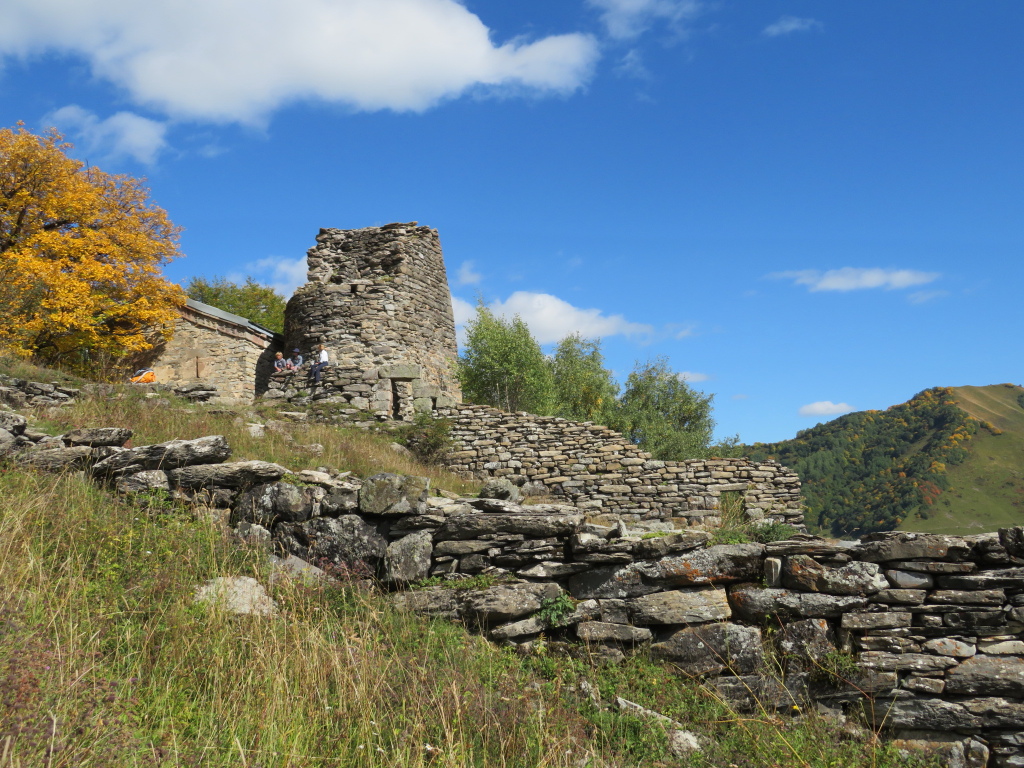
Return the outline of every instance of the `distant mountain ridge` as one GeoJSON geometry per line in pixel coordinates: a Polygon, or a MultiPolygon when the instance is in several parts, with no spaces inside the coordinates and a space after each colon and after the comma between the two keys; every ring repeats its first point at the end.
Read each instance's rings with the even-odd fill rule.
{"type": "Polygon", "coordinates": [[[745,447],[752,458],[774,458],[800,474],[809,509],[807,522],[838,536],[858,536],[868,532],[898,529],[943,533],[978,533],[1024,522],[1024,388],[1013,383],[986,386],[936,387],[922,391],[906,402],[882,411],[855,412],[799,433],[791,440],[745,447]]]}

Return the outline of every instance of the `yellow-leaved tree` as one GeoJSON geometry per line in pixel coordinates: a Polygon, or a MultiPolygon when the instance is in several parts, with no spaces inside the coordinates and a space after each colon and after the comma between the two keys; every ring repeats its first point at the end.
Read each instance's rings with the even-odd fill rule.
{"type": "Polygon", "coordinates": [[[54,128],[39,136],[19,126],[0,129],[0,342],[19,353],[45,362],[90,368],[90,360],[117,360],[151,348],[156,342],[168,338],[185,295],[179,286],[163,278],[161,267],[178,255],[178,229],[170,222],[165,211],[153,204],[139,179],[102,172],[66,155],[70,146],[54,128]]]}

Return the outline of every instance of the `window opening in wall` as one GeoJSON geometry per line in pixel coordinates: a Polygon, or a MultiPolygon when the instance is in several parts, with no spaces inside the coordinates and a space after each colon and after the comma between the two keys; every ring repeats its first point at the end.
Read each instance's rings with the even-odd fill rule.
{"type": "Polygon", "coordinates": [[[399,392],[397,380],[391,378],[392,406],[392,418],[397,421],[401,419],[401,397],[399,392]]]}

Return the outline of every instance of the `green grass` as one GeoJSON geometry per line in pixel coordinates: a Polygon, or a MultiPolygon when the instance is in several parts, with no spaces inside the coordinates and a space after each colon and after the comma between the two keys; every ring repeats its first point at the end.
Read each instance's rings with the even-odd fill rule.
{"type": "Polygon", "coordinates": [[[138,510],[75,478],[38,475],[9,470],[0,472],[0,627],[0,696],[0,752],[3,768],[161,766],[305,767],[504,766],[511,768],[630,765],[896,766],[900,764],[891,748],[839,739],[836,724],[811,714],[798,722],[769,710],[740,717],[705,687],[641,656],[619,666],[602,666],[545,652],[526,658],[494,646],[459,625],[396,611],[377,592],[353,583],[311,585],[278,580],[272,590],[281,612],[271,619],[236,617],[192,604],[194,586],[217,575],[249,575],[267,583],[266,563],[256,551],[240,548],[208,522],[195,519],[186,511],[138,510]],[[608,699],[618,695],[667,714],[707,736],[707,753],[686,761],[669,756],[662,727],[632,715],[594,705],[578,686],[587,679],[608,699]]]}
{"type": "MultiPolygon", "coordinates": [[[[811,712],[797,719],[768,708],[740,716],[711,689],[641,655],[618,666],[601,665],[582,653],[572,658],[551,652],[543,641],[529,657],[493,645],[459,625],[395,610],[383,595],[359,583],[274,580],[271,591],[281,610],[272,618],[237,617],[193,604],[194,589],[206,580],[225,575],[251,576],[268,585],[268,564],[261,552],[241,547],[210,521],[176,505],[132,506],[77,477],[36,474],[0,464],[0,768],[116,768],[194,766],[261,768],[470,768],[548,768],[632,766],[751,766],[873,768],[912,765],[870,738],[846,739],[835,722],[811,712]],[[705,753],[688,758],[671,757],[662,726],[593,702],[580,688],[586,680],[609,702],[617,695],[671,716],[704,737],[705,753]]],[[[277,461],[294,470],[324,464],[366,475],[381,471],[433,472],[390,451],[386,439],[327,426],[296,424],[291,441],[271,430],[262,438],[249,436],[247,408],[224,414],[123,388],[113,397],[41,413],[52,432],[83,426],[129,426],[136,430],[134,445],[223,433],[235,449],[235,457],[277,461]],[[294,442],[324,444],[325,456],[311,459],[294,442]]],[[[438,472],[435,484],[458,489],[459,480],[438,472]]],[[[551,604],[552,619],[562,616],[570,606],[551,604]]]]}
{"type": "Polygon", "coordinates": [[[989,422],[1000,434],[981,428],[968,445],[970,456],[961,464],[946,467],[949,486],[930,507],[923,508],[923,514],[909,515],[900,529],[945,534],[968,534],[992,531],[1005,527],[1024,524],[1024,410],[1018,399],[1024,389],[1014,385],[1005,384],[981,387],[967,386],[953,388],[959,406],[980,421],[989,422]]]}

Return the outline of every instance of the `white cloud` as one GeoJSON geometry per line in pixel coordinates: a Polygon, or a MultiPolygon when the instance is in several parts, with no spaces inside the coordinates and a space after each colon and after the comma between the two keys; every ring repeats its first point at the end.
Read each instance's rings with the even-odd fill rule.
{"type": "Polygon", "coordinates": [[[78,145],[79,153],[108,158],[130,157],[147,165],[153,164],[162,150],[166,148],[166,124],[129,112],[123,111],[101,120],[96,114],[77,105],[68,105],[48,114],[44,119],[45,126],[55,126],[70,138],[78,145]]]}
{"type": "Polygon", "coordinates": [[[735,394],[737,395],[733,395],[731,399],[736,400],[745,400],[749,399],[749,395],[745,394],[735,394]]]}
{"type": "Polygon", "coordinates": [[[0,4],[0,55],[22,56],[52,52],[81,55],[90,63],[93,75],[121,86],[137,102],[178,117],[257,123],[282,104],[301,99],[333,101],[357,110],[420,111],[473,89],[526,89],[541,92],[569,93],[586,83],[599,53],[593,37],[577,33],[556,35],[530,41],[520,38],[496,45],[483,21],[456,0],[182,0],[146,3],[135,0],[7,0],[0,4]]]}
{"type": "Polygon", "coordinates": [[[834,403],[830,401],[818,401],[800,407],[798,412],[800,416],[810,417],[838,415],[851,412],[855,409],[847,403],[834,403]]]}
{"type": "Polygon", "coordinates": [[[696,383],[709,380],[710,376],[706,374],[686,371],[682,371],[677,374],[677,377],[681,380],[690,383],[696,383]]]}
{"type": "Polygon", "coordinates": [[[481,274],[473,270],[474,265],[474,261],[465,261],[459,267],[456,278],[459,285],[467,285],[476,284],[480,282],[482,278],[481,274]]]}
{"type": "Polygon", "coordinates": [[[475,304],[469,302],[457,297],[453,296],[451,298],[456,329],[456,334],[457,342],[460,348],[465,346],[467,340],[465,330],[466,323],[475,316],[476,311],[475,304]]]}
{"type": "Polygon", "coordinates": [[[610,37],[623,40],[637,37],[659,21],[665,22],[680,31],[684,23],[697,15],[702,9],[703,3],[698,0],[587,0],[588,4],[600,10],[602,20],[610,37]]]}
{"type": "Polygon", "coordinates": [[[641,53],[636,49],[631,49],[624,55],[616,66],[615,71],[622,76],[629,77],[641,80],[649,80],[653,77],[651,73],[644,63],[641,53]]]}
{"type": "Polygon", "coordinates": [[[949,295],[949,292],[944,290],[935,290],[931,291],[917,291],[907,296],[908,301],[913,304],[920,304],[949,295]]]}
{"type": "Polygon", "coordinates": [[[476,308],[474,304],[457,297],[452,296],[453,313],[456,326],[463,326],[471,319],[475,316],[476,308]]]}
{"type": "Polygon", "coordinates": [[[523,291],[516,291],[505,300],[492,303],[490,307],[496,314],[509,318],[517,314],[526,322],[537,341],[542,344],[553,343],[575,332],[587,338],[621,335],[630,336],[653,334],[653,328],[648,325],[628,321],[621,315],[604,315],[599,309],[580,309],[553,295],[523,291]]]}
{"type": "Polygon", "coordinates": [[[824,271],[816,270],[789,271],[770,274],[768,277],[778,279],[790,279],[797,285],[807,285],[811,292],[824,291],[845,291],[880,288],[888,290],[901,289],[929,283],[941,277],[940,273],[933,273],[910,270],[846,267],[838,269],[824,271]]]}
{"type": "MultiPolygon", "coordinates": [[[[532,335],[541,344],[554,343],[571,334],[578,333],[587,338],[621,335],[630,336],[650,336],[654,330],[650,325],[630,322],[621,315],[606,315],[597,309],[580,309],[553,295],[521,291],[516,291],[505,300],[492,301],[487,307],[496,315],[509,319],[517,315],[529,326],[532,335]]],[[[464,342],[463,328],[466,322],[475,316],[475,304],[453,296],[452,303],[460,343],[464,342]]]]}
{"type": "Polygon", "coordinates": [[[775,22],[766,27],[762,32],[765,36],[773,37],[787,35],[796,32],[815,31],[819,31],[823,29],[823,24],[815,19],[790,16],[787,15],[780,18],[775,22]]]}
{"type": "Polygon", "coordinates": [[[247,264],[246,268],[254,277],[267,276],[268,280],[260,281],[267,283],[279,293],[289,299],[297,288],[307,282],[307,267],[306,256],[293,259],[282,257],[268,257],[247,264]]]}

